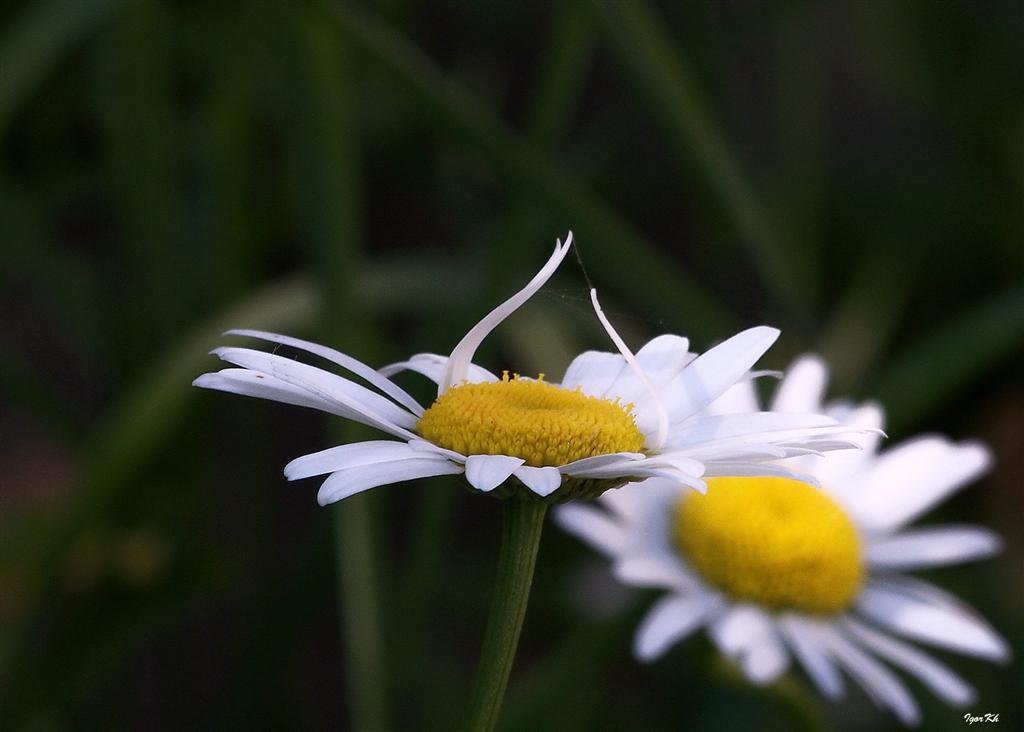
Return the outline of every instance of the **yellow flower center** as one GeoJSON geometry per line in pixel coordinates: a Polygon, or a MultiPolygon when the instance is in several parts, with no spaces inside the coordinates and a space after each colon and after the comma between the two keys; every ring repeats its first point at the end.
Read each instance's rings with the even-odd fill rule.
{"type": "Polygon", "coordinates": [[[842,509],[818,489],[798,481],[774,477],[724,477],[709,479],[707,495],[691,494],[681,499],[676,518],[676,542],[690,563],[705,579],[737,600],[749,600],[772,609],[790,608],[817,614],[828,614],[841,610],[855,597],[864,575],[857,530],[842,509]]]}
{"type": "Polygon", "coordinates": [[[509,377],[506,371],[501,381],[459,385],[442,394],[420,419],[417,428],[420,435],[438,445],[468,455],[476,454],[505,455],[522,458],[531,466],[560,466],[582,458],[614,452],[637,452],[643,447],[644,438],[629,410],[633,406],[585,395],[581,391],[564,389],[544,382],[509,377]]]}

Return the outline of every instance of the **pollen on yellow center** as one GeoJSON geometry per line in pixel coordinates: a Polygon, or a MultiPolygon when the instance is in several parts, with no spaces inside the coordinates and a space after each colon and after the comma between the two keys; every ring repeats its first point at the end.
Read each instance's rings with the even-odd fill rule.
{"type": "Polygon", "coordinates": [[[772,609],[793,609],[816,614],[830,614],[845,608],[856,595],[864,574],[857,531],[845,512],[820,490],[799,481],[775,477],[724,477],[707,479],[708,493],[684,496],[677,509],[675,540],[689,562],[707,581],[735,599],[754,602],[772,609]]]}
{"type": "Polygon", "coordinates": [[[417,431],[431,442],[466,455],[480,454],[505,455],[522,458],[530,466],[560,466],[582,458],[614,452],[637,452],[643,447],[644,438],[629,410],[629,405],[585,395],[581,391],[564,389],[540,380],[509,378],[507,372],[501,381],[459,385],[442,394],[419,420],[417,431]]]}

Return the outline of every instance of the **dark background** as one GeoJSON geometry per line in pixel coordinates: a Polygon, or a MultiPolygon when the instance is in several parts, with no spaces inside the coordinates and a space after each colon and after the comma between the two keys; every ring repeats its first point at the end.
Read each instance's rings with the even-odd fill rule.
{"type": "MultiPolygon", "coordinates": [[[[1020,368],[1024,322],[1024,6],[1019,2],[754,2],[380,3],[50,0],[3,3],[0,18],[0,728],[35,730],[96,729],[349,728],[354,717],[399,729],[450,729],[462,713],[486,616],[497,549],[498,505],[445,478],[381,489],[324,510],[315,505],[316,482],[285,484],[280,470],[289,459],[357,435],[313,412],[191,389],[191,378],[217,366],[206,354],[227,327],[261,327],[320,339],[375,365],[424,350],[446,353],[478,318],[528,279],[569,227],[609,315],[634,347],[658,332],[683,332],[701,350],[742,327],[770,322],[784,335],[762,364],[779,369],[806,349],[824,353],[834,366],[832,394],[883,400],[892,443],[924,430],[987,440],[997,455],[997,469],[924,520],[985,523],[1007,538],[997,559],[926,574],[976,607],[1021,649],[1024,392],[1020,368]]],[[[896,728],[854,688],[839,706],[818,702],[799,672],[763,691],[749,687],[696,636],[653,666],[638,666],[628,652],[636,618],[652,597],[617,589],[594,554],[549,524],[503,723],[507,730],[896,728]]],[[[478,359],[491,368],[558,375],[577,350],[609,347],[589,309],[583,270],[570,258],[549,286],[490,339],[478,359]]],[[[980,689],[972,713],[1000,712],[1002,728],[1021,729],[1020,669],[935,653],[980,689]]],[[[928,729],[961,729],[965,710],[948,709],[912,681],[928,729]]],[[[413,377],[401,382],[429,401],[430,388],[413,377]]]]}

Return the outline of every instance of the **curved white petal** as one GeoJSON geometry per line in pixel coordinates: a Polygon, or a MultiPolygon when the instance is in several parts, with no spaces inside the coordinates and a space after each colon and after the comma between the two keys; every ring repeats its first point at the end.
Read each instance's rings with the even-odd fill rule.
{"type": "Polygon", "coordinates": [[[258,330],[234,329],[226,332],[225,335],[233,335],[253,338],[301,349],[335,363],[362,378],[389,396],[417,416],[422,416],[423,408],[411,395],[377,371],[358,360],[334,349],[322,345],[292,337],[258,330]]]}
{"type": "Polygon", "coordinates": [[[322,485],[318,493],[318,501],[320,505],[327,505],[360,492],[383,485],[404,481],[441,475],[462,473],[463,467],[444,459],[429,457],[421,457],[393,462],[385,462],[355,467],[333,473],[322,485]]]}
{"type": "Polygon", "coordinates": [[[648,395],[651,408],[637,414],[638,426],[645,435],[653,434],[650,444],[656,450],[660,450],[668,436],[669,417],[658,390],[636,357],[630,350],[603,312],[597,297],[596,289],[591,288],[590,293],[592,304],[596,315],[607,333],[631,369],[636,380],[640,382],[648,395]],[[648,422],[654,422],[645,426],[639,424],[646,417],[648,422]]]}
{"type": "Polygon", "coordinates": [[[844,618],[844,626],[848,633],[863,645],[878,655],[903,668],[921,680],[938,696],[953,706],[964,706],[971,703],[975,697],[973,688],[946,667],[926,654],[909,645],[874,630],[850,618],[844,618]]]}
{"type": "Polygon", "coordinates": [[[525,459],[501,455],[469,455],[465,464],[466,478],[471,485],[478,490],[485,492],[489,492],[505,481],[518,468],[525,464],[525,459]]]}
{"type": "Polygon", "coordinates": [[[613,520],[604,512],[592,506],[579,503],[571,503],[556,507],[554,517],[557,524],[570,533],[574,534],[600,551],[613,557],[622,552],[627,545],[628,535],[622,526],[613,520]]]}
{"type": "Polygon", "coordinates": [[[204,374],[193,380],[193,386],[271,400],[287,404],[313,408],[341,416],[349,416],[351,411],[304,389],[282,381],[272,376],[241,368],[228,368],[217,372],[204,374]]]}
{"type": "Polygon", "coordinates": [[[223,347],[212,352],[225,361],[262,373],[299,388],[345,411],[345,416],[352,420],[361,422],[406,439],[416,439],[416,435],[409,429],[415,427],[416,417],[387,399],[357,384],[337,375],[309,365],[252,349],[223,347]]]}
{"type": "Polygon", "coordinates": [[[511,314],[520,307],[548,281],[566,255],[572,243],[573,236],[570,230],[564,246],[559,240],[551,257],[526,286],[489,313],[468,332],[452,351],[439,384],[438,395],[442,394],[449,388],[467,379],[469,368],[476,350],[489,333],[511,314]]]}
{"type": "Polygon", "coordinates": [[[920,722],[920,713],[916,704],[900,680],[889,670],[845,638],[835,628],[824,626],[821,629],[821,638],[827,645],[831,653],[840,663],[858,682],[880,707],[891,709],[904,724],[915,726],[920,722]]]}
{"type": "Polygon", "coordinates": [[[825,646],[820,640],[816,621],[808,620],[792,614],[786,614],[778,619],[779,629],[800,663],[822,694],[831,699],[836,699],[844,694],[844,684],[841,676],[831,659],[825,646]]]}
{"type": "Polygon", "coordinates": [[[798,358],[787,370],[777,390],[771,406],[771,411],[778,412],[804,413],[821,411],[821,406],[828,379],[828,367],[822,359],[814,355],[805,355],[798,358]]]}
{"type": "Polygon", "coordinates": [[[778,337],[779,331],[774,328],[760,326],[743,331],[699,356],[676,377],[660,390],[661,398],[669,414],[670,421],[676,423],[702,410],[742,378],[749,369],[768,349],[778,337]]]}
{"type": "Polygon", "coordinates": [[[955,564],[990,556],[999,552],[1003,546],[999,536],[986,528],[965,526],[940,526],[903,531],[897,534],[869,540],[866,557],[871,566],[892,569],[912,569],[955,564]]]}
{"type": "Polygon", "coordinates": [[[664,654],[671,646],[699,628],[709,615],[718,606],[718,601],[710,595],[696,595],[684,597],[676,595],[671,595],[658,601],[645,617],[638,628],[634,641],[634,653],[638,660],[647,662],[652,661],[664,654]]]}
{"type": "Polygon", "coordinates": [[[536,467],[523,465],[514,471],[513,475],[536,494],[542,497],[548,496],[560,487],[562,479],[561,473],[554,467],[536,467]]]}
{"type": "Polygon", "coordinates": [[[987,470],[991,462],[989,450],[979,443],[968,442],[955,444],[942,437],[926,436],[902,444],[882,454],[870,469],[843,482],[841,489],[856,520],[868,532],[880,533],[894,530],[917,517],[987,470]]]}
{"type": "MultiPolygon", "coordinates": [[[[865,587],[857,601],[858,610],[876,623],[911,638],[966,654],[999,661],[1009,658],[1009,649],[1005,641],[970,609],[961,603],[954,603],[944,592],[919,592],[913,595],[903,585],[877,580],[865,587]]],[[[913,587],[930,588],[926,583],[918,581],[913,587]]]]}
{"type": "MultiPolygon", "coordinates": [[[[448,357],[430,353],[421,353],[414,355],[407,360],[386,365],[377,370],[383,376],[388,377],[406,370],[419,373],[436,383],[440,384],[443,379],[444,372],[448,362],[448,357]]],[[[470,363],[465,381],[472,383],[494,382],[499,379],[488,370],[470,363]]]]}
{"type": "Polygon", "coordinates": [[[424,454],[411,448],[407,443],[390,440],[376,440],[341,445],[297,458],[288,463],[284,469],[284,475],[290,481],[320,475],[358,466],[382,462],[390,462],[415,458],[423,458],[424,454]]]}

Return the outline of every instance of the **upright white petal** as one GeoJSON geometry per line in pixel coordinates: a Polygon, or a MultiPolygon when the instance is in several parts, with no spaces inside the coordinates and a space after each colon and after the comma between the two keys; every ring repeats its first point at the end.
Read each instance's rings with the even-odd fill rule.
{"type": "Polygon", "coordinates": [[[813,355],[804,355],[796,360],[785,373],[771,405],[771,410],[777,412],[804,413],[821,411],[821,406],[828,379],[828,367],[821,358],[813,355]]]}
{"type": "MultiPolygon", "coordinates": [[[[386,365],[378,370],[382,376],[389,377],[404,371],[412,371],[418,373],[439,384],[443,381],[445,371],[449,360],[447,356],[429,353],[421,353],[414,355],[407,360],[386,365]]],[[[474,364],[470,364],[465,380],[469,383],[475,383],[494,382],[498,380],[496,376],[486,369],[474,364]]]]}
{"type": "Polygon", "coordinates": [[[451,353],[439,386],[438,395],[442,394],[449,388],[467,379],[469,368],[476,350],[489,333],[511,314],[520,307],[548,281],[566,255],[572,243],[572,232],[569,232],[565,244],[558,242],[552,255],[542,268],[525,287],[493,310],[472,328],[463,338],[451,353]]]}
{"type": "MultiPolygon", "coordinates": [[[[641,347],[635,354],[637,362],[655,390],[661,389],[681,372],[683,368],[695,358],[697,354],[689,353],[689,339],[675,335],[666,334],[654,338],[641,347]]],[[[645,387],[629,370],[620,372],[619,376],[607,387],[603,395],[606,398],[619,397],[623,403],[640,403],[650,397],[645,387]]]]}
{"type": "Polygon", "coordinates": [[[578,387],[588,396],[604,397],[610,387],[627,368],[625,360],[620,354],[596,351],[587,351],[574,358],[567,369],[561,381],[561,387],[572,390],[578,387]]]}
{"type": "Polygon", "coordinates": [[[745,378],[737,382],[718,397],[706,409],[706,414],[711,415],[741,414],[761,411],[760,403],[753,379],[745,378]]]}
{"type": "Polygon", "coordinates": [[[676,423],[702,410],[742,378],[749,369],[768,349],[778,337],[779,331],[774,328],[760,326],[743,331],[699,356],[660,391],[671,422],[676,423]]]}

